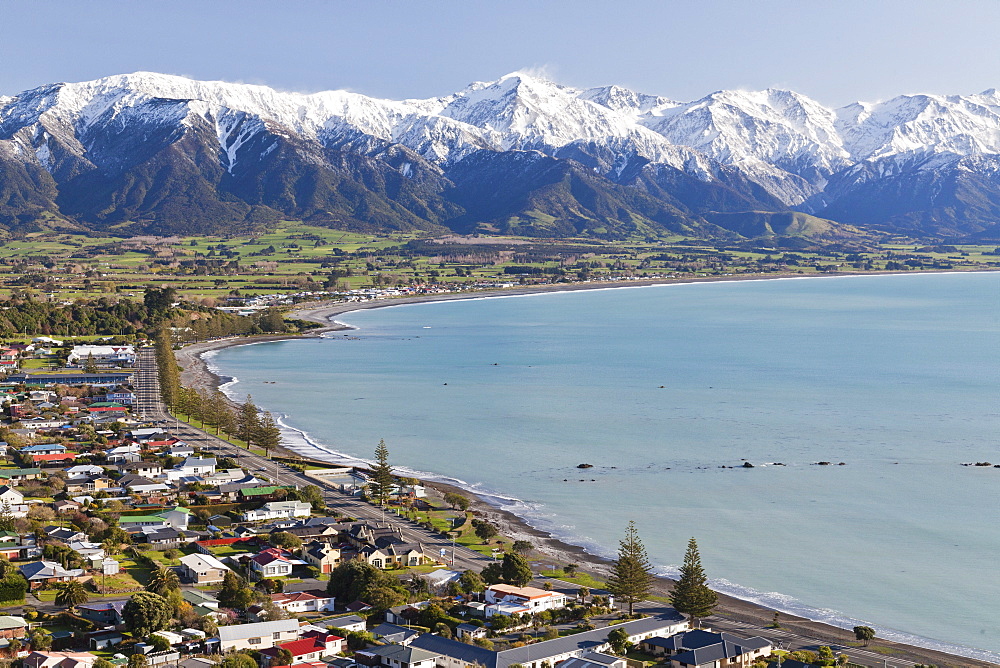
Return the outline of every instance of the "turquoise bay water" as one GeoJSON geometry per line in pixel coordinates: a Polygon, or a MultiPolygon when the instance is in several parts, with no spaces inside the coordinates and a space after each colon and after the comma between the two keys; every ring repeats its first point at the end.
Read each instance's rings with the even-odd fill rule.
{"type": "Polygon", "coordinates": [[[726,592],[843,626],[865,621],[889,636],[942,648],[958,645],[981,649],[962,653],[1000,660],[1000,579],[995,568],[1000,544],[1000,468],[961,467],[961,462],[1000,461],[1000,273],[882,276],[676,285],[398,306],[339,316],[358,330],[321,339],[271,343],[220,350],[210,361],[219,372],[237,379],[225,389],[237,399],[251,393],[256,403],[281,416],[295,447],[369,459],[380,437],[386,440],[394,464],[456,480],[563,539],[612,557],[628,519],[635,519],[653,562],[668,574],[680,562],[689,536],[697,537],[707,572],[726,592]]]}

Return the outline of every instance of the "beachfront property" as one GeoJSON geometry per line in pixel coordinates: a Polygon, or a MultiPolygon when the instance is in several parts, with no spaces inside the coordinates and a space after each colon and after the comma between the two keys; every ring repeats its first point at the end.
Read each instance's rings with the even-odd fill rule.
{"type": "Polygon", "coordinates": [[[564,608],[567,604],[567,595],[554,591],[547,591],[533,587],[520,587],[504,584],[493,584],[484,591],[484,597],[487,604],[486,613],[488,617],[497,614],[508,616],[515,614],[537,614],[544,611],[564,608]]]}
{"type": "Polygon", "coordinates": [[[770,655],[773,649],[771,641],[761,637],[744,638],[728,633],[719,633],[697,629],[665,637],[658,636],[645,639],[638,644],[640,649],[653,655],[667,657],[672,668],[719,668],[723,666],[748,666],[757,660],[770,655]]]}
{"type": "Polygon", "coordinates": [[[501,651],[489,650],[459,641],[428,634],[422,635],[412,641],[410,647],[424,650],[435,655],[437,668],[464,668],[475,663],[486,668],[507,668],[512,664],[520,664],[526,668],[543,668],[543,663],[552,666],[571,658],[584,658],[593,653],[606,653],[610,648],[607,635],[614,629],[625,629],[629,636],[629,642],[635,643],[654,636],[670,636],[690,628],[685,617],[679,613],[672,611],[657,616],[626,622],[609,627],[587,631],[559,638],[501,651]]]}

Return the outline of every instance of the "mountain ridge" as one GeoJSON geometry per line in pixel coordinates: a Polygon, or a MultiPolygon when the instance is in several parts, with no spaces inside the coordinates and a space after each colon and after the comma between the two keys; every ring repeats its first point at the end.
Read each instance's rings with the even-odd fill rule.
{"type": "Polygon", "coordinates": [[[347,91],[285,93],[260,85],[199,81],[173,75],[140,72],[75,83],[48,84],[0,100],[0,225],[27,225],[44,213],[98,228],[214,230],[221,226],[260,225],[284,216],[318,219],[349,227],[405,229],[503,229],[528,210],[559,223],[515,228],[545,236],[554,229],[601,236],[676,234],[728,237],[734,233],[711,222],[707,214],[798,211],[848,226],[906,235],[990,238],[999,232],[994,213],[1000,209],[1000,95],[994,89],[967,96],[903,95],[878,103],[854,103],[834,110],[792,90],[717,91],[688,103],[612,85],[580,90],[521,72],[428,99],[387,100],[347,91]],[[556,161],[572,188],[524,178],[529,165],[536,176],[556,173],[529,160],[484,159],[484,154],[535,154],[556,161]],[[499,199],[470,184],[473,177],[516,190],[499,199]]]}

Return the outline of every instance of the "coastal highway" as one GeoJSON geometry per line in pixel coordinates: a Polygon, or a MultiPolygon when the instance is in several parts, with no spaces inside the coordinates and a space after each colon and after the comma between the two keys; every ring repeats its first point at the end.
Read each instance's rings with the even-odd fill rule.
{"type": "Polygon", "coordinates": [[[436,532],[431,532],[406,519],[338,491],[318,480],[300,473],[274,460],[245,450],[207,432],[177,420],[167,412],[161,398],[154,350],[150,347],[139,350],[136,386],[137,414],[144,419],[159,422],[167,432],[195,447],[218,456],[230,457],[255,476],[265,476],[277,484],[298,487],[313,485],[319,487],[327,506],[341,514],[365,521],[383,523],[398,529],[405,541],[422,544],[426,553],[437,555],[441,561],[458,570],[480,570],[492,560],[466,547],[456,545],[436,532]]]}

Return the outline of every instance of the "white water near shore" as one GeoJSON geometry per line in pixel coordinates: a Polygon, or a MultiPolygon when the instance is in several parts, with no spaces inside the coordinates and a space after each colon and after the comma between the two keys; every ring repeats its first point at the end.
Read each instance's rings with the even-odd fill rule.
{"type": "Polygon", "coordinates": [[[846,627],[863,621],[801,602],[833,600],[840,610],[864,609],[864,619],[917,631],[907,620],[927,612],[921,638],[878,625],[882,636],[996,662],[994,582],[981,582],[998,533],[967,518],[984,519],[978,508],[994,508],[999,472],[961,468],[959,462],[996,457],[996,409],[997,275],[885,277],[692,286],[686,291],[665,288],[469,302],[389,309],[337,316],[362,329],[324,341],[293,341],[224,352],[209,361],[219,373],[240,377],[226,388],[239,399],[250,391],[259,404],[282,413],[290,448],[327,459],[364,457],[382,435],[403,464],[452,474],[439,480],[467,487],[557,537],[611,557],[623,515],[613,506],[661,497],[667,513],[652,507],[640,524],[662,521],[671,535],[646,539],[666,572],[689,534],[697,535],[720,590],[779,609],[846,627]],[[949,598],[934,599],[944,578],[987,595],[957,611],[949,598]],[[478,466],[455,459],[471,433],[481,442],[478,466]],[[491,447],[534,463],[503,473],[513,460],[492,458],[491,447]],[[597,465],[581,484],[572,465],[590,459],[597,465]],[[885,611],[868,601],[864,589],[882,591],[885,611]],[[846,467],[812,467],[818,459],[849,460],[846,467]],[[743,456],[759,465],[751,471],[717,468],[739,465],[743,456]],[[596,345],[599,355],[566,351],[579,345],[596,345]],[[942,642],[947,638],[987,649],[981,652],[942,642]],[[688,503],[687,496],[702,493],[717,501],[688,503]],[[879,560],[864,553],[877,535],[879,560]],[[941,560],[913,558],[927,551],[945,553],[941,560]],[[621,447],[613,464],[606,447],[617,441],[621,447]],[[760,467],[764,461],[785,461],[786,467],[760,467]],[[580,508],[607,508],[598,517],[580,508]],[[671,396],[664,406],[652,390],[671,396]]]}

